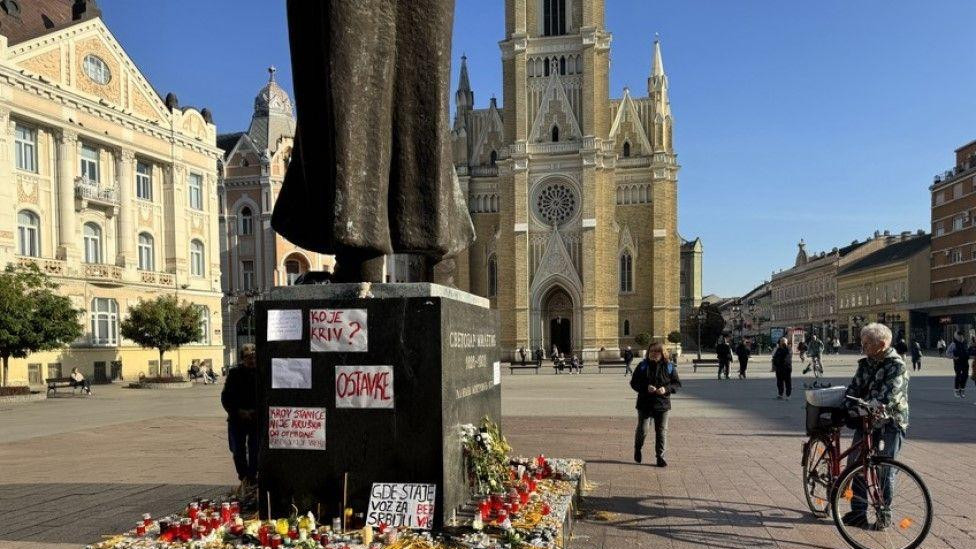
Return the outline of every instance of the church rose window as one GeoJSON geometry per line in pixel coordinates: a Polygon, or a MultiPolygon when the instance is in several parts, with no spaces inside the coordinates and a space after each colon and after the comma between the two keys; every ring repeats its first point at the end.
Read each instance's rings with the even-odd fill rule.
{"type": "Polygon", "coordinates": [[[561,183],[551,183],[542,187],[537,191],[535,201],[535,210],[538,217],[547,223],[559,225],[572,218],[576,211],[578,201],[575,191],[570,187],[561,183]]]}

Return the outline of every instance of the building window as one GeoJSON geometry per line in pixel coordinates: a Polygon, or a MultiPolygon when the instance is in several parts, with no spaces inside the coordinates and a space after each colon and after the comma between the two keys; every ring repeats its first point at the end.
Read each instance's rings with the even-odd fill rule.
{"type": "Polygon", "coordinates": [[[490,154],[490,156],[489,160],[490,166],[495,166],[497,162],[497,152],[493,149],[490,154]]]}
{"type": "Polygon", "coordinates": [[[620,292],[625,293],[633,291],[633,259],[631,254],[629,251],[625,251],[620,257],[619,264],[620,286],[620,292]]]}
{"type": "Polygon", "coordinates": [[[83,144],[81,149],[80,168],[82,177],[92,183],[98,183],[100,180],[100,160],[99,149],[93,146],[87,144],[83,144]]]}
{"type": "Polygon", "coordinates": [[[196,343],[203,345],[210,345],[210,315],[208,307],[204,306],[198,306],[199,312],[199,322],[201,330],[201,339],[196,343]]]}
{"type": "Polygon", "coordinates": [[[205,273],[204,254],[204,244],[200,241],[195,239],[190,242],[190,265],[191,275],[198,277],[203,277],[205,273]]]}
{"type": "Polygon", "coordinates": [[[248,343],[254,343],[254,334],[253,315],[248,314],[240,319],[237,324],[236,329],[237,348],[240,349],[241,346],[248,343]]]}
{"type": "Polygon", "coordinates": [[[149,233],[140,233],[138,237],[138,255],[139,269],[145,271],[154,271],[154,239],[149,233]]]}
{"type": "Polygon", "coordinates": [[[544,21],[543,36],[555,36],[565,34],[566,30],[565,19],[565,11],[566,0],[543,0],[543,15],[544,21]]]}
{"type": "Polygon", "coordinates": [[[136,165],[136,190],[137,198],[149,201],[153,201],[152,174],[152,166],[146,162],[139,161],[136,165]]]}
{"type": "Polygon", "coordinates": [[[203,210],[203,185],[202,176],[198,174],[190,174],[188,178],[189,206],[195,210],[203,210]]]}
{"type": "Polygon", "coordinates": [[[93,54],[89,54],[84,57],[83,68],[85,73],[90,79],[98,84],[103,85],[108,84],[111,79],[111,72],[107,64],[99,57],[93,54]]]}
{"type": "Polygon", "coordinates": [[[40,244],[39,219],[37,215],[32,212],[24,210],[18,213],[18,254],[22,256],[35,257],[40,257],[40,244]]]}
{"type": "Polygon", "coordinates": [[[544,60],[544,76],[549,76],[550,72],[550,61],[548,58],[544,60]]]}
{"type": "Polygon", "coordinates": [[[94,298],[91,303],[91,309],[90,313],[91,323],[91,340],[93,345],[108,345],[110,346],[118,344],[118,307],[117,303],[114,299],[102,298],[94,298]]]}
{"type": "Polygon", "coordinates": [[[560,141],[559,140],[559,130],[558,126],[553,126],[551,134],[551,141],[555,143],[560,141]]]}
{"type": "Polygon", "coordinates": [[[497,262],[496,257],[494,254],[489,257],[487,265],[487,297],[495,297],[497,294],[497,262]]]}
{"type": "Polygon", "coordinates": [[[941,222],[936,223],[935,228],[935,235],[936,237],[940,237],[944,235],[945,231],[943,222],[939,221],[941,222]]]}
{"type": "Polygon", "coordinates": [[[295,284],[297,280],[302,274],[302,264],[296,259],[290,259],[285,262],[286,280],[286,284],[290,286],[295,284]]]}
{"type": "Polygon", "coordinates": [[[624,142],[623,149],[623,156],[626,157],[630,157],[631,155],[631,146],[629,142],[624,142]]]}
{"type": "Polygon", "coordinates": [[[254,288],[254,260],[242,260],[242,271],[241,289],[246,291],[254,288]]]}
{"type": "Polygon", "coordinates": [[[102,232],[101,228],[98,224],[89,222],[84,224],[83,233],[84,231],[84,259],[86,263],[102,263],[102,232]]]}
{"type": "Polygon", "coordinates": [[[962,230],[963,228],[963,217],[960,215],[953,217],[953,230],[955,231],[962,230]]]}
{"type": "Polygon", "coordinates": [[[565,75],[566,73],[566,62],[565,57],[560,57],[559,66],[559,71],[560,75],[565,75]]]}
{"type": "Polygon", "coordinates": [[[625,336],[629,336],[630,334],[630,324],[629,320],[625,320],[623,326],[623,335],[625,336]]]}
{"type": "Polygon", "coordinates": [[[950,253],[950,263],[955,264],[963,261],[963,255],[961,249],[953,249],[950,253]]]}
{"type": "Polygon", "coordinates": [[[37,173],[37,133],[36,129],[26,126],[20,124],[16,124],[15,131],[15,149],[16,165],[17,169],[33,173],[37,173]]]}
{"type": "Polygon", "coordinates": [[[251,209],[246,206],[240,210],[239,219],[239,235],[251,235],[253,232],[253,217],[251,209]]]}

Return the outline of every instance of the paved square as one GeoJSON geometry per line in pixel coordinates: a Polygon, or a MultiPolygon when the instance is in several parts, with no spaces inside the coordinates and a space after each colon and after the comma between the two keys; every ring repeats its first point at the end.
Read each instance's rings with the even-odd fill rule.
{"type": "MultiPolygon", "coordinates": [[[[715,547],[835,548],[844,546],[830,522],[816,520],[807,512],[800,485],[800,445],[804,438],[801,376],[796,376],[794,398],[788,402],[777,401],[767,358],[756,358],[748,381],[715,381],[713,371],[693,373],[687,364],[680,365],[684,388],[673,400],[668,469],[632,463],[634,396],[621,373],[562,375],[523,373],[503,376],[503,428],[517,453],[580,457],[588,461],[588,479],[595,485],[586,500],[585,515],[577,524],[572,548],[715,547]]],[[[195,495],[212,495],[226,490],[236,481],[227,448],[218,387],[198,386],[189,391],[151,392],[97,386],[95,399],[61,397],[38,403],[0,407],[0,517],[0,548],[68,548],[95,541],[101,535],[128,528],[143,511],[159,515],[174,511],[195,495]]],[[[911,380],[912,426],[901,458],[920,471],[933,494],[936,518],[924,548],[976,548],[976,499],[972,469],[976,446],[976,389],[965,402],[952,397],[949,361],[928,358],[925,371],[911,380]]],[[[826,375],[845,383],[853,371],[853,355],[829,359],[826,375]]],[[[644,455],[653,454],[649,439],[644,455]]]]}

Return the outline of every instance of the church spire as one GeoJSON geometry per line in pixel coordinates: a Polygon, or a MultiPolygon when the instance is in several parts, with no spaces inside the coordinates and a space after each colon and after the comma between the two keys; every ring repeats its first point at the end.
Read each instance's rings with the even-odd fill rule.
{"type": "Polygon", "coordinates": [[[648,93],[651,97],[656,92],[663,93],[664,100],[667,100],[667,93],[668,83],[664,68],[659,36],[655,35],[653,47],[652,66],[651,75],[648,81],[648,93]]]}
{"type": "Polygon", "coordinates": [[[467,62],[466,56],[462,55],[461,60],[461,64],[458,88],[456,94],[456,104],[458,112],[472,110],[474,101],[474,95],[471,89],[468,73],[467,62]]]}
{"type": "Polygon", "coordinates": [[[652,76],[658,77],[661,76],[665,76],[660,46],[660,40],[658,35],[656,34],[653,49],[652,76]]]}

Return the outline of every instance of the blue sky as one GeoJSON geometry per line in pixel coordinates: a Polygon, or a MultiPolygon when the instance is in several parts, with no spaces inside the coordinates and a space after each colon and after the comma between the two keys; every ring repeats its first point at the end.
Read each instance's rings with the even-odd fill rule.
{"type": "MultiPolygon", "coordinates": [[[[929,229],[928,189],[933,175],[953,165],[953,149],[976,138],[976,69],[973,65],[972,21],[976,20],[976,1],[944,0],[937,2],[819,0],[815,2],[682,0],[607,0],[607,27],[612,33],[611,95],[619,97],[625,84],[634,92],[645,91],[654,32],[661,35],[675,121],[675,144],[682,170],[679,175],[679,228],[685,238],[702,237],[705,248],[705,291],[725,296],[745,293],[777,269],[791,266],[801,237],[813,252],[865,238],[877,229],[904,230],[929,229]]],[[[283,2],[250,0],[171,0],[165,3],[142,0],[100,0],[105,19],[123,45],[161,93],[175,91],[183,103],[211,107],[221,133],[246,129],[255,93],[267,79],[266,66],[277,65],[279,81],[290,91],[291,78],[283,2]]],[[[478,107],[486,106],[493,93],[502,101],[498,41],[504,37],[504,9],[501,0],[458,0],[454,39],[455,61],[466,52],[478,107]]]]}

